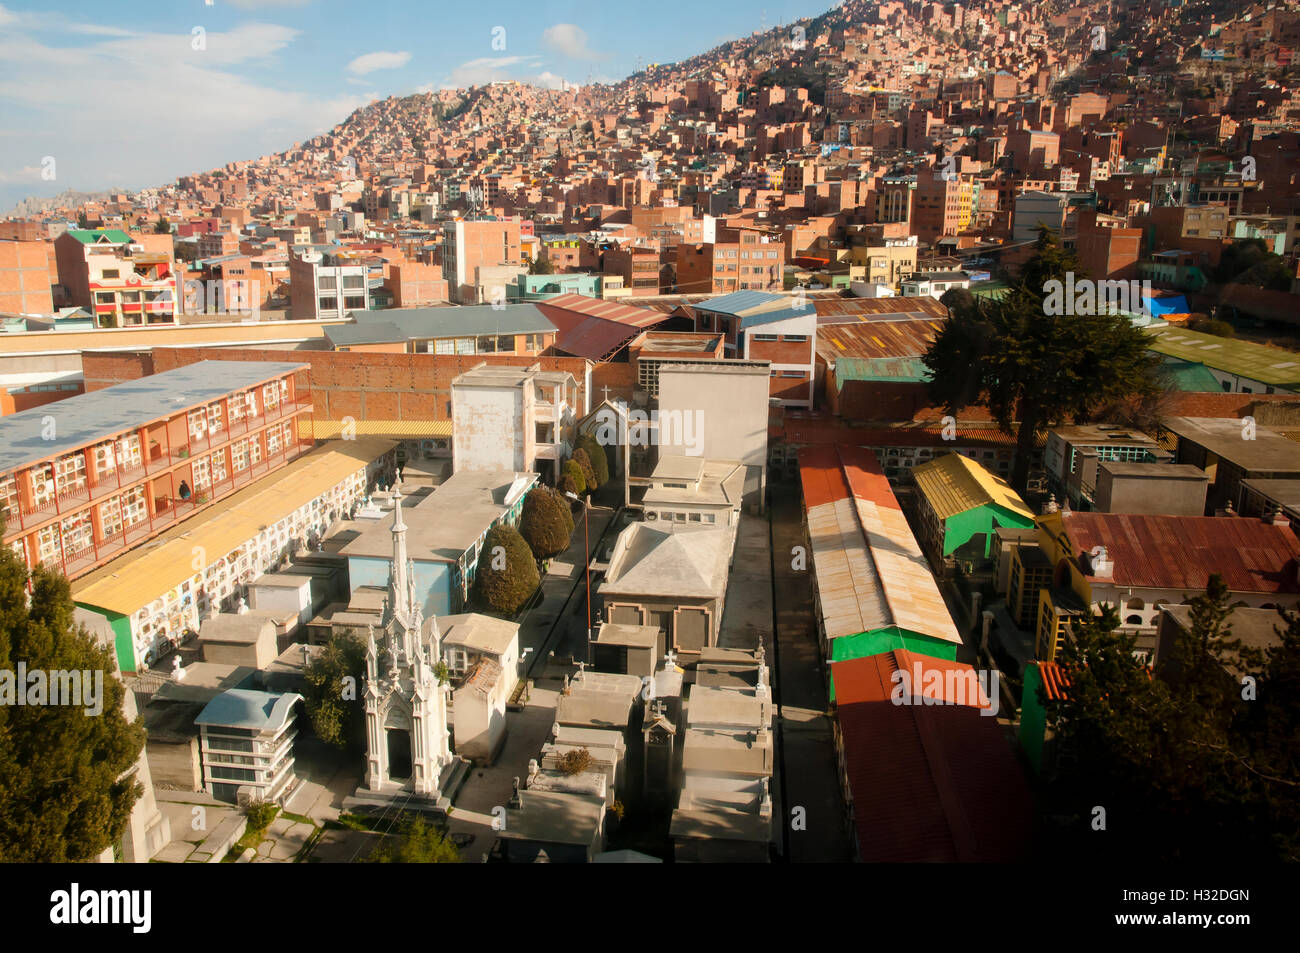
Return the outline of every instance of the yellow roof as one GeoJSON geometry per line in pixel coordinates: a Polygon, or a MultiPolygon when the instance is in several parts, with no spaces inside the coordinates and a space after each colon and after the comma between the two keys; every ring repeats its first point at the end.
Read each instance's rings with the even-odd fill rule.
{"type": "Polygon", "coordinates": [[[195,575],[195,550],[201,547],[209,564],[256,537],[263,528],[298,509],[395,447],[397,442],[376,437],[353,440],[340,440],[318,448],[219,502],[199,516],[179,523],[153,542],[120,557],[71,584],[74,601],[128,616],[195,575]]]}
{"type": "Polygon", "coordinates": [[[1002,506],[1032,521],[1033,515],[1015,491],[1002,479],[990,473],[975,461],[959,453],[949,453],[914,468],[912,472],[918,487],[938,516],[942,520],[980,506],[991,504],[1002,506]]]}
{"type": "MultiPolygon", "coordinates": [[[[356,420],[352,422],[354,436],[381,436],[399,439],[426,439],[438,437],[451,437],[453,423],[449,420],[356,420]]],[[[318,440],[336,439],[340,437],[344,424],[341,420],[308,419],[299,417],[300,434],[318,440]]]]}

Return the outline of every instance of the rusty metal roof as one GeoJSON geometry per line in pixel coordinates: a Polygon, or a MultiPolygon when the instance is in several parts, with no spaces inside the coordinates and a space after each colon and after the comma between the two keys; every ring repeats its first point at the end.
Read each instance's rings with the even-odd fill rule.
{"type": "Polygon", "coordinates": [[[1300,540],[1291,528],[1242,517],[1205,517],[1063,512],[1062,523],[1075,553],[1087,554],[1096,546],[1105,546],[1113,567],[1111,578],[1090,577],[1090,581],[1122,587],[1173,589],[1193,593],[1204,590],[1211,574],[1218,573],[1232,591],[1243,593],[1300,593],[1296,564],[1300,554],[1300,540]]]}
{"type": "Polygon", "coordinates": [[[954,704],[893,704],[894,672],[913,671],[914,664],[955,666],[902,650],[833,664],[840,736],[858,840],[859,856],[865,862],[1006,862],[1025,858],[1032,828],[1033,804],[1022,770],[993,717],[983,717],[976,708],[954,704]]]}
{"type": "Polygon", "coordinates": [[[830,364],[841,358],[883,358],[918,357],[926,353],[941,324],[939,319],[876,320],[865,320],[848,323],[826,324],[819,319],[816,344],[818,357],[830,364]]]}

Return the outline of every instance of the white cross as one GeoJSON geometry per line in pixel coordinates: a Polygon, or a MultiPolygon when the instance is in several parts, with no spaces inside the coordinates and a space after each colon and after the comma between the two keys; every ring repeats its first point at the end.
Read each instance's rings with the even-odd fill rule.
{"type": "Polygon", "coordinates": [[[605,401],[607,402],[610,388],[607,384],[603,388],[603,392],[605,401]]]}

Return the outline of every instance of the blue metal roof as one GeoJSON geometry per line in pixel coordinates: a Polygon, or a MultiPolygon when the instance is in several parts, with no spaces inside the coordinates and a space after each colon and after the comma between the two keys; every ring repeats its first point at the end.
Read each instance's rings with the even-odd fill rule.
{"type": "Polygon", "coordinates": [[[222,727],[278,732],[288,720],[296,703],[302,700],[302,696],[294,693],[274,693],[241,689],[232,689],[219,694],[210,701],[195,719],[195,724],[222,727]]]}
{"type": "Polygon", "coordinates": [[[754,290],[742,290],[706,300],[696,305],[697,310],[701,310],[734,315],[738,315],[745,311],[780,300],[782,296],[766,292],[754,290]]]}
{"type": "Polygon", "coordinates": [[[791,307],[770,311],[766,311],[741,317],[741,328],[745,329],[795,318],[810,317],[816,320],[816,311],[812,303],[808,303],[802,308],[791,307]]]}

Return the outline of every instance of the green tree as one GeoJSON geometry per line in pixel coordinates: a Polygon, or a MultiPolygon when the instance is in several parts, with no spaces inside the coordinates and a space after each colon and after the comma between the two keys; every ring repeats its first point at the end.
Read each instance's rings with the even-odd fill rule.
{"type": "Polygon", "coordinates": [[[475,582],[480,602],[491,610],[511,617],[536,590],[540,584],[540,578],[533,552],[519,532],[511,526],[500,524],[488,531],[479,557],[475,582]]]}
{"type": "Polygon", "coordinates": [[[1213,272],[1213,279],[1219,284],[1234,283],[1284,291],[1289,290],[1293,272],[1287,268],[1285,259],[1271,252],[1263,239],[1251,238],[1232,242],[1224,248],[1218,266],[1213,272]]]}
{"type": "Polygon", "coordinates": [[[1229,590],[1219,577],[1211,576],[1205,592],[1189,599],[1189,620],[1155,674],[1133,652],[1136,636],[1114,631],[1119,619],[1112,610],[1076,625],[1057,656],[1069,685],[1062,699],[1044,700],[1059,756],[1046,788],[1047,816],[1060,820],[1067,849],[1092,852],[1112,863],[1138,860],[1240,862],[1300,859],[1300,768],[1294,754],[1300,735],[1300,622],[1283,612],[1288,629],[1279,632],[1280,644],[1264,653],[1247,647],[1231,632],[1229,590]],[[1105,834],[1095,829],[1099,807],[1105,811],[1105,834]]]}
{"type": "Polygon", "coordinates": [[[154,233],[159,234],[170,234],[172,228],[166,218],[160,215],[154,226],[154,233]]]}
{"type": "Polygon", "coordinates": [[[572,462],[576,463],[582,472],[585,492],[589,493],[598,488],[598,484],[592,463],[585,450],[578,448],[572,452],[572,462]]]}
{"type": "Polygon", "coordinates": [[[519,527],[520,533],[536,558],[542,560],[549,559],[563,552],[569,545],[573,528],[572,514],[567,500],[551,487],[539,486],[531,490],[524,500],[519,527]]]}
{"type": "Polygon", "coordinates": [[[336,633],[322,651],[305,666],[303,694],[305,707],[314,732],[324,741],[337,747],[356,751],[364,747],[365,737],[364,711],[361,698],[364,683],[366,646],[349,634],[336,633]]]}
{"type": "Polygon", "coordinates": [[[591,464],[596,480],[596,487],[602,486],[609,481],[610,477],[609,461],[604,447],[602,447],[593,434],[585,433],[578,438],[577,448],[585,451],[591,464]]]}
{"type": "Polygon", "coordinates": [[[0,862],[87,862],[121,840],[134,804],[143,791],[132,776],[122,777],[137,761],[146,739],[140,720],[128,724],[123,709],[126,687],[119,677],[115,653],[74,622],[69,583],[64,577],[39,566],[32,574],[30,604],[25,589],[29,573],[9,546],[0,551],[0,862]],[[95,704],[95,676],[91,677],[88,704],[34,704],[32,672],[47,673],[46,701],[53,701],[47,674],[54,671],[94,673],[102,680],[102,694],[95,704]],[[28,677],[25,684],[17,683],[16,666],[24,662],[28,677]],[[20,691],[30,703],[18,707],[14,702],[20,691]]]}
{"type": "Polygon", "coordinates": [[[576,460],[570,459],[562,465],[561,492],[570,493],[580,496],[586,491],[586,484],[583,470],[576,460]]]}
{"type": "Polygon", "coordinates": [[[408,817],[402,824],[395,846],[389,837],[367,858],[369,863],[460,863],[459,850],[446,833],[417,815],[413,818],[408,817]]]}
{"type": "Polygon", "coordinates": [[[83,211],[79,211],[77,214],[77,226],[81,229],[89,229],[89,222],[87,214],[83,211]]]}
{"type": "Polygon", "coordinates": [[[1042,229],[1034,253],[1002,299],[977,298],[965,292],[947,292],[942,300],[951,313],[922,359],[930,372],[930,398],[952,416],[971,404],[986,407],[1006,434],[1017,433],[1017,453],[1010,483],[1023,494],[1027,486],[1030,461],[1040,432],[1071,417],[1080,421],[1120,398],[1157,389],[1158,359],[1149,354],[1146,333],[1134,327],[1127,316],[1116,313],[1048,315],[1049,280],[1065,283],[1067,273],[1080,274],[1075,256],[1061,247],[1049,230],[1042,229]]]}
{"type": "Polygon", "coordinates": [[[553,263],[551,263],[548,256],[542,254],[535,258],[531,263],[529,269],[529,273],[533,275],[551,275],[555,271],[553,263]]]}

